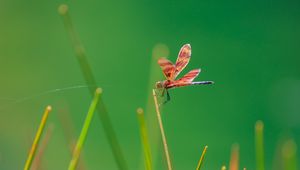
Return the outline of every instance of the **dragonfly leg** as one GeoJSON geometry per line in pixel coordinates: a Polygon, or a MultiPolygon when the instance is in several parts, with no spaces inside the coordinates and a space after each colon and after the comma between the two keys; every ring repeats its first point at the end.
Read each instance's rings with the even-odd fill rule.
{"type": "Polygon", "coordinates": [[[170,101],[171,100],[170,95],[168,90],[166,90],[167,92],[167,101],[170,101]]]}
{"type": "Polygon", "coordinates": [[[163,90],[161,94],[161,97],[163,97],[166,90],[164,87],[163,90]]]}
{"type": "Polygon", "coordinates": [[[168,90],[166,88],[167,97],[166,102],[165,100],[163,104],[165,104],[171,100],[170,95],[168,90]]]}

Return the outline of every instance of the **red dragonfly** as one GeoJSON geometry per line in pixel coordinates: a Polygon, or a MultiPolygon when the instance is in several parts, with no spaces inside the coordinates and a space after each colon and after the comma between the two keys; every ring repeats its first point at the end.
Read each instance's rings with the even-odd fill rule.
{"type": "Polygon", "coordinates": [[[211,81],[203,81],[193,82],[193,80],[197,77],[201,70],[200,69],[196,69],[192,70],[185,75],[181,78],[177,80],[175,80],[176,78],[180,73],[186,66],[188,64],[191,57],[191,48],[190,44],[186,44],[181,47],[175,66],[171,61],[170,61],[165,58],[161,58],[158,60],[158,64],[159,64],[166,78],[166,80],[162,81],[158,81],[156,84],[156,88],[159,89],[163,89],[162,95],[163,97],[166,90],[167,95],[167,99],[164,103],[170,101],[170,96],[168,90],[168,89],[192,85],[199,85],[212,84],[215,82],[211,81]]]}

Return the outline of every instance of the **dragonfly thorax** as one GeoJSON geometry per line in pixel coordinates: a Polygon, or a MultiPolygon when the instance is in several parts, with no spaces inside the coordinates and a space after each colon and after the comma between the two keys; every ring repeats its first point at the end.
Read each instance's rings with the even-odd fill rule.
{"type": "Polygon", "coordinates": [[[166,80],[164,81],[160,81],[156,82],[156,85],[155,85],[157,89],[165,88],[170,84],[170,80],[166,80]]]}

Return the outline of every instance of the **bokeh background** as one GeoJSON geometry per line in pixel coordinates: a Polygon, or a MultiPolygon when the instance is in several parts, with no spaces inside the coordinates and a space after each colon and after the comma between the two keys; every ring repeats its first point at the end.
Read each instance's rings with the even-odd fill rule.
{"type": "MultiPolygon", "coordinates": [[[[107,108],[126,159],[129,169],[143,169],[142,150],[136,113],[138,107],[146,108],[150,90],[150,78],[152,72],[160,72],[159,66],[153,63],[153,56],[161,55],[175,61],[180,47],[187,42],[192,45],[192,58],[184,73],[199,66],[203,71],[196,80],[215,80],[214,86],[201,86],[181,88],[170,91],[172,100],[163,107],[163,119],[172,159],[175,169],[195,169],[199,157],[205,144],[209,146],[203,169],[216,169],[229,164],[231,145],[238,142],[240,148],[240,167],[255,169],[254,125],[257,120],[262,120],[265,124],[265,155],[266,169],[279,169],[282,141],[292,140],[298,145],[300,138],[300,23],[300,2],[291,0],[227,1],[218,0],[208,1],[185,0],[97,1],[85,0],[53,1],[44,1],[0,0],[0,7],[0,99],[0,169],[22,169],[29,149],[45,107],[50,104],[53,108],[47,125],[53,125],[53,131],[43,156],[42,169],[66,169],[71,159],[68,140],[77,139],[91,100],[88,88],[77,88],[55,92],[50,90],[86,84],[74,54],[70,39],[57,8],[62,3],[68,4],[75,29],[83,44],[97,82],[104,89],[103,100],[107,108]]],[[[83,152],[83,159],[86,169],[117,169],[115,162],[102,128],[99,116],[95,114],[83,152]]],[[[165,163],[161,144],[152,144],[155,155],[155,169],[165,169],[165,163]]],[[[157,126],[156,122],[148,127],[150,129],[157,126]]]]}

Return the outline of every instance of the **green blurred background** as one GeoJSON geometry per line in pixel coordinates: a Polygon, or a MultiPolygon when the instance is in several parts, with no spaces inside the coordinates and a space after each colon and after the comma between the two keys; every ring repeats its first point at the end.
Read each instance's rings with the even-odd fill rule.
{"type": "MultiPolygon", "coordinates": [[[[283,1],[258,0],[254,1],[224,1],[220,0],[206,1],[187,0],[183,1],[174,0],[108,1],[75,0],[63,1],[44,1],[0,0],[0,7],[0,99],[0,169],[7,170],[22,169],[45,106],[52,105],[53,109],[48,123],[54,125],[54,130],[44,154],[43,161],[43,169],[66,169],[71,158],[64,127],[60,120],[62,115],[67,115],[71,125],[66,123],[72,137],[77,139],[91,100],[87,87],[39,95],[49,90],[85,84],[69,38],[57,9],[62,2],[69,5],[70,13],[75,28],[85,48],[87,56],[98,83],[104,90],[103,99],[106,105],[128,164],[129,169],[143,169],[142,154],[136,111],[138,107],[146,107],[149,91],[149,77],[152,69],[160,71],[159,65],[151,69],[151,58],[154,47],[161,43],[169,50],[169,60],[175,61],[180,47],[187,42],[192,45],[192,58],[184,73],[199,66],[203,71],[196,80],[215,80],[214,86],[201,86],[181,88],[170,91],[172,99],[163,109],[163,119],[173,162],[175,169],[194,169],[205,144],[209,146],[203,169],[219,169],[223,164],[228,165],[232,143],[240,143],[240,167],[255,168],[254,123],[259,119],[265,122],[265,153],[266,169],[277,169],[277,155],[281,153],[280,144],[283,140],[291,138],[298,144],[300,140],[300,15],[300,2],[291,0],[283,1]]],[[[102,128],[99,116],[95,114],[84,149],[83,158],[86,169],[117,169],[115,162],[102,128]]],[[[165,169],[166,165],[163,158],[162,146],[160,145],[156,162],[156,169],[165,169]]]]}

